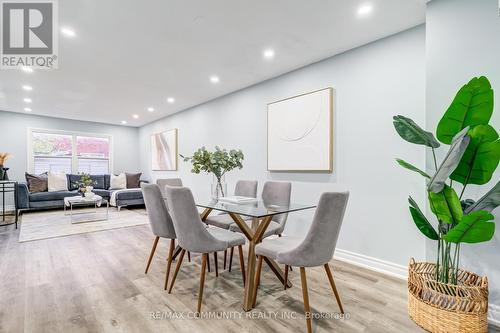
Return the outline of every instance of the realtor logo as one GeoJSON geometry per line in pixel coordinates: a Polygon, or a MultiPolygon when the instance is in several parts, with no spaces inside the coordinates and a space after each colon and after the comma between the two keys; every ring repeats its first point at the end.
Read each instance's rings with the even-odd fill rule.
{"type": "Polygon", "coordinates": [[[1,45],[1,69],[28,67],[46,69],[52,69],[57,68],[58,60],[57,52],[58,50],[58,27],[57,4],[56,0],[31,0],[27,1],[19,0],[0,0],[0,4],[1,34],[2,38],[1,45]]]}

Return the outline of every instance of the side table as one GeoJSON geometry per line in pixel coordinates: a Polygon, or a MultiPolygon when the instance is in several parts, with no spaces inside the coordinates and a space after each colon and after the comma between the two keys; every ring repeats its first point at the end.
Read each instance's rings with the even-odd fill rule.
{"type": "Polygon", "coordinates": [[[18,186],[18,181],[0,181],[0,192],[2,195],[2,219],[0,222],[0,226],[5,226],[15,224],[17,230],[18,216],[18,192],[17,194],[18,186]],[[5,223],[5,217],[9,215],[6,212],[6,193],[13,193],[14,199],[14,222],[5,223]]]}

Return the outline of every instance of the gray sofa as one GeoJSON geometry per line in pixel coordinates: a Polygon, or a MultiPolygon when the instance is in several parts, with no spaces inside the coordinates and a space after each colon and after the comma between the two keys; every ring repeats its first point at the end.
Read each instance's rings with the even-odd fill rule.
{"type": "MultiPolygon", "coordinates": [[[[18,183],[18,210],[25,211],[43,209],[52,209],[63,208],[64,204],[64,197],[79,195],[78,188],[78,183],[81,176],[73,174],[68,174],[68,190],[64,191],[30,193],[26,183],[18,183]]],[[[144,205],[144,202],[141,189],[137,187],[137,191],[129,191],[117,194],[116,201],[116,206],[119,208],[126,206],[144,205]]],[[[110,175],[90,175],[95,184],[93,192],[109,201],[111,194],[116,190],[110,190],[110,175]]],[[[148,182],[142,180],[139,182],[148,182]]]]}

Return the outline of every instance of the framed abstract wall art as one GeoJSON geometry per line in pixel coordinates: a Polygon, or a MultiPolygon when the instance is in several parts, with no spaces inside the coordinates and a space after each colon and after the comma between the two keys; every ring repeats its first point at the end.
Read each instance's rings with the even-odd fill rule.
{"type": "Polygon", "coordinates": [[[172,129],[160,133],[156,133],[151,136],[151,146],[152,168],[153,171],[176,171],[178,167],[178,155],[177,151],[178,139],[178,129],[172,129]]]}
{"type": "Polygon", "coordinates": [[[267,167],[269,171],[280,171],[333,172],[333,88],[319,90],[267,104],[268,127],[267,148],[268,152],[267,167]]]}

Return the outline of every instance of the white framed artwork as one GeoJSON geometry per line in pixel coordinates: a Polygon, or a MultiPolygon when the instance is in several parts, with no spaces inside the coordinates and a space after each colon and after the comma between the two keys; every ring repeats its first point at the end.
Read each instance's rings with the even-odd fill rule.
{"type": "Polygon", "coordinates": [[[160,133],[156,133],[151,136],[151,153],[152,161],[151,159],[152,167],[152,171],[176,171],[178,166],[178,155],[177,150],[178,136],[177,129],[172,129],[160,133]]]}
{"type": "Polygon", "coordinates": [[[267,148],[268,152],[267,161],[269,171],[280,171],[333,172],[333,88],[326,88],[267,104],[268,119],[267,148]]]}

